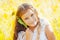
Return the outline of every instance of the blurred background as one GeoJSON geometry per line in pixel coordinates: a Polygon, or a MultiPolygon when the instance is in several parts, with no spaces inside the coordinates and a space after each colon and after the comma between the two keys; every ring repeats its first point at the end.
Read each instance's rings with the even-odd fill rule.
{"type": "Polygon", "coordinates": [[[22,4],[23,3],[28,3],[32,5],[33,5],[34,9],[35,7],[36,9],[37,10],[39,15],[37,16],[42,17],[46,17],[48,19],[52,26],[54,33],[54,34],[56,38],[56,40],[60,40],[60,0],[0,0],[0,40],[13,40],[14,31],[15,27],[15,23],[16,19],[15,21],[16,17],[16,13],[18,6],[22,4]]]}

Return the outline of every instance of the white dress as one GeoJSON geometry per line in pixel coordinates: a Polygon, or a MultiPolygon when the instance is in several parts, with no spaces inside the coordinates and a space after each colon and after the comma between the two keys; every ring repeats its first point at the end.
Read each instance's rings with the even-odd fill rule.
{"type": "MultiPolygon", "coordinates": [[[[48,21],[44,18],[40,18],[41,28],[39,40],[49,40],[47,38],[44,30],[45,30],[46,25],[49,25],[50,30],[52,31],[51,26],[48,21]]],[[[22,31],[18,33],[18,37],[17,40],[26,40],[25,33],[26,32],[22,31]]],[[[37,30],[36,31],[37,27],[34,31],[34,33],[31,32],[31,30],[29,31],[33,34],[32,39],[33,40],[37,39],[36,38],[37,30]]],[[[28,28],[28,30],[29,30],[29,29],[28,28]]]]}

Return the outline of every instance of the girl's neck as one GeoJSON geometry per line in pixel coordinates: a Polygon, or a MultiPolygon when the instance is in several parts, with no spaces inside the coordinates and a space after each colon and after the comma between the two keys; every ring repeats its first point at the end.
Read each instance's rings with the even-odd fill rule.
{"type": "Polygon", "coordinates": [[[33,32],[35,31],[33,30],[37,27],[29,27],[29,29],[33,32]]]}

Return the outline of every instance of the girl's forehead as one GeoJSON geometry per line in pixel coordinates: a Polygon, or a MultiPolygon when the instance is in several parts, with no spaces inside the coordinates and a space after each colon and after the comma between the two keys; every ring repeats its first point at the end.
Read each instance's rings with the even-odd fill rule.
{"type": "Polygon", "coordinates": [[[31,14],[35,14],[34,13],[31,9],[29,9],[24,13],[25,14],[21,16],[23,17],[27,17],[31,15],[31,14]]]}

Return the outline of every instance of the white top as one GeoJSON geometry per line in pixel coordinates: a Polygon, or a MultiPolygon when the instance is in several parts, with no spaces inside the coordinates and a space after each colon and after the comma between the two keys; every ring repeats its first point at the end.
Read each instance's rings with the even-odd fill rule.
{"type": "MultiPolygon", "coordinates": [[[[40,32],[39,36],[40,34],[39,40],[47,40],[47,38],[44,30],[45,30],[46,25],[50,25],[48,26],[52,32],[51,26],[48,21],[44,18],[40,18],[41,28],[40,32]]],[[[26,32],[22,31],[18,33],[18,37],[17,40],[26,40],[25,33],[26,32]]],[[[37,30],[37,26],[34,31],[33,33],[32,31],[28,29],[32,35],[32,39],[30,40],[36,40],[37,30]]]]}

